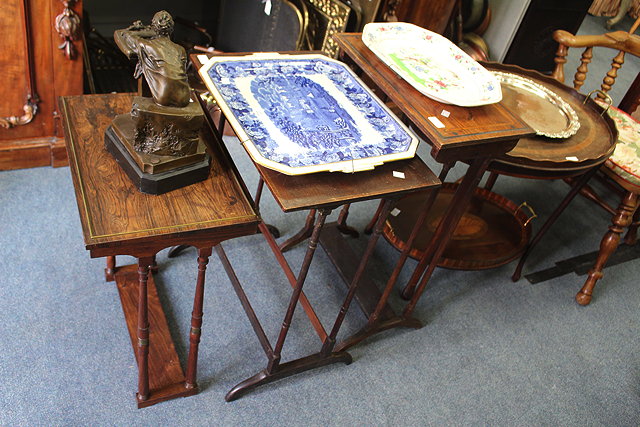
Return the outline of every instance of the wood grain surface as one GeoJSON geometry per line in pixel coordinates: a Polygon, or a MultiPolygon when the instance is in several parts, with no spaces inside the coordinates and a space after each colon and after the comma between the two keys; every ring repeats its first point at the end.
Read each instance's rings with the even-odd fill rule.
{"type": "Polygon", "coordinates": [[[104,148],[104,131],[115,115],[127,112],[131,109],[132,94],[110,94],[67,97],[60,100],[71,169],[86,247],[90,250],[93,257],[122,254],[128,254],[136,256],[152,255],[162,248],[179,244],[189,244],[200,247],[210,246],[228,238],[250,234],[256,231],[258,218],[225,152],[213,138],[213,134],[208,129],[204,132],[212,158],[211,173],[207,180],[161,195],[151,195],[140,193],[104,148]]]}
{"type": "MultiPolygon", "coordinates": [[[[61,41],[54,27],[55,17],[64,10],[63,2],[56,0],[30,0],[26,1],[29,23],[28,27],[23,19],[21,9],[23,0],[10,0],[3,3],[0,9],[0,33],[3,37],[3,49],[0,55],[0,69],[5,73],[4,80],[6,84],[0,102],[0,117],[21,116],[27,99],[28,78],[27,55],[31,55],[35,94],[39,96],[38,111],[30,123],[7,129],[0,127],[0,170],[15,169],[52,165],[57,166],[66,165],[66,153],[61,148],[60,139],[62,133],[56,100],[59,95],[81,94],[83,90],[83,51],[82,40],[74,40],[78,55],[74,60],[67,59],[58,47],[61,41]],[[31,31],[30,42],[27,42],[26,29],[31,31]]],[[[83,2],[78,0],[70,6],[82,19],[83,2]]]]}
{"type": "MultiPolygon", "coordinates": [[[[407,117],[433,147],[436,159],[440,151],[467,146],[481,146],[484,150],[509,151],[498,143],[502,141],[513,142],[522,137],[533,134],[533,130],[529,126],[499,103],[475,107],[462,107],[441,103],[431,99],[420,93],[379,59],[362,41],[360,33],[345,33],[334,36],[344,54],[358,66],[389,98],[407,117]],[[446,127],[438,128],[427,118],[436,116],[446,127]],[[448,118],[440,114],[446,109],[450,114],[448,118]]],[[[474,155],[473,149],[468,154],[474,155]]]]}

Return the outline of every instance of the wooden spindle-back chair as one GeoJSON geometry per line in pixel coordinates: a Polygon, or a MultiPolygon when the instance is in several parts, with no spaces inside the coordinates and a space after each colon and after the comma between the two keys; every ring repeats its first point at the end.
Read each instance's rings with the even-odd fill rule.
{"type": "MultiPolygon", "coordinates": [[[[582,305],[589,304],[595,284],[603,275],[602,271],[607,261],[617,248],[621,239],[621,235],[625,228],[630,227],[625,240],[628,244],[636,243],[640,194],[640,123],[630,116],[637,108],[640,101],[640,72],[617,108],[613,106],[607,111],[616,123],[620,134],[614,153],[601,169],[602,175],[617,183],[621,197],[621,202],[617,208],[611,207],[588,186],[584,188],[582,194],[596,202],[613,215],[611,224],[601,242],[598,257],[583,286],[576,296],[576,301],[582,305]]],[[[583,87],[594,52],[594,47],[605,47],[617,50],[611,64],[611,68],[604,77],[597,97],[604,100],[614,84],[627,55],[640,56],[640,36],[633,34],[640,24],[639,17],[629,32],[619,31],[598,35],[575,35],[563,30],[554,31],[553,38],[559,45],[555,60],[556,66],[552,76],[563,83],[565,78],[564,66],[569,48],[584,48],[578,68],[573,81],[573,86],[577,91],[583,87]]]]}

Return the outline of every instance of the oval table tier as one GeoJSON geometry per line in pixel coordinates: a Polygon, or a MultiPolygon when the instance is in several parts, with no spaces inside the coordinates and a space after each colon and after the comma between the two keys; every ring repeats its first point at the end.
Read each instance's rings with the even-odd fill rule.
{"type": "MultiPolygon", "coordinates": [[[[455,230],[453,235],[437,266],[454,269],[473,270],[493,268],[508,263],[520,255],[528,243],[531,233],[528,215],[520,209],[518,205],[504,197],[482,188],[477,188],[468,208],[455,230]]],[[[389,216],[382,234],[397,250],[403,250],[419,213],[419,208],[427,195],[422,192],[412,194],[400,200],[396,208],[401,212],[396,216],[389,216]]],[[[454,183],[444,183],[441,189],[423,227],[420,231],[409,254],[412,258],[421,259],[445,210],[450,203],[458,185],[454,183]]]]}

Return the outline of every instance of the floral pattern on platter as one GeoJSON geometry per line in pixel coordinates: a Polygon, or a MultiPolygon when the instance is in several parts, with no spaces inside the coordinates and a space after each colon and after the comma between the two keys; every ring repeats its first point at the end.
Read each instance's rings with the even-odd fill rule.
{"type": "Polygon", "coordinates": [[[362,37],[363,43],[391,68],[424,95],[440,102],[462,106],[476,106],[499,102],[502,98],[500,83],[493,75],[454,44],[442,36],[412,24],[404,23],[369,23],[364,27],[362,37]]]}
{"type": "MultiPolygon", "coordinates": [[[[318,55],[306,55],[300,58],[283,56],[281,58],[267,59],[240,57],[215,59],[206,72],[213,87],[212,94],[226,107],[261,157],[277,164],[284,165],[286,170],[275,169],[288,174],[308,173],[304,168],[328,165],[323,170],[333,170],[331,164],[338,162],[349,162],[342,171],[373,169],[373,165],[358,166],[357,161],[375,165],[386,161],[414,157],[418,139],[360,82],[344,64],[318,55]]],[[[267,161],[264,166],[272,167],[267,161]]],[[[315,168],[313,172],[322,170],[315,168]]]]}

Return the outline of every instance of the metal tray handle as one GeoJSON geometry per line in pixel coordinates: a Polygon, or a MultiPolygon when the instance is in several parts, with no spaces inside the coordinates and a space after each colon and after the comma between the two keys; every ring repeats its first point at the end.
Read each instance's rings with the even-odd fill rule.
{"type": "Polygon", "coordinates": [[[524,224],[523,227],[527,227],[532,220],[538,217],[533,208],[532,208],[526,201],[521,204],[518,207],[515,212],[516,213],[522,209],[523,208],[527,208],[529,211],[531,215],[524,224]]]}

